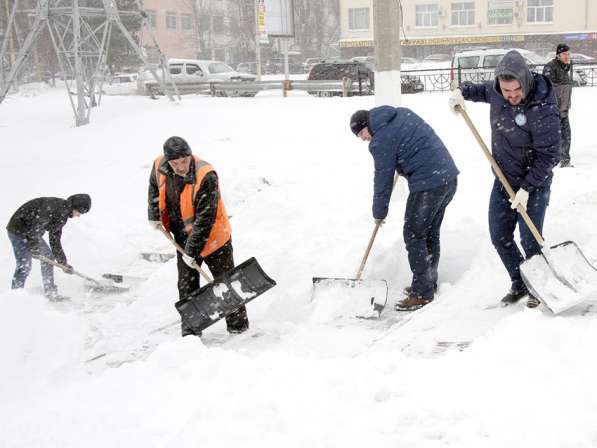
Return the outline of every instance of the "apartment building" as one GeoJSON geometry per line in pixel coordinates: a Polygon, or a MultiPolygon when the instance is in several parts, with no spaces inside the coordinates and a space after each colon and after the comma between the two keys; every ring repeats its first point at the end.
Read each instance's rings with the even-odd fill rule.
{"type": "MultiPolygon", "coordinates": [[[[231,24],[238,20],[234,15],[235,10],[231,1],[225,0],[143,0],[143,7],[148,15],[150,27],[161,50],[168,58],[190,58],[213,59],[227,61],[232,58],[236,41],[231,35],[231,24]]],[[[142,42],[151,58],[155,46],[150,34],[145,32],[141,36],[142,42]]]]}
{"type": "MultiPolygon", "coordinates": [[[[196,58],[200,50],[199,46],[198,31],[196,24],[195,12],[192,0],[143,0],[143,6],[148,16],[149,25],[160,49],[169,58],[175,57],[182,58],[196,58]]],[[[152,58],[155,46],[150,33],[144,32],[140,35],[142,43],[148,52],[148,56],[152,58]]]]}
{"type": "MultiPolygon", "coordinates": [[[[401,46],[404,56],[422,58],[433,53],[451,54],[455,51],[470,47],[523,47],[547,54],[553,51],[558,42],[567,42],[577,52],[597,57],[597,0],[471,0],[467,1],[447,0],[401,0],[402,18],[401,46]]],[[[339,44],[343,57],[374,54],[372,0],[340,0],[341,28],[341,39],[339,44]]]]}

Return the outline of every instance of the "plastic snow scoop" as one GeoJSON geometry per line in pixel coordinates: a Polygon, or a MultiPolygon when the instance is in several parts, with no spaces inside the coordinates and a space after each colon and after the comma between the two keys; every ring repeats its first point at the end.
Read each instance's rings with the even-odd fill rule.
{"type": "MultiPolygon", "coordinates": [[[[72,274],[84,279],[88,282],[87,285],[88,288],[94,291],[104,293],[120,293],[128,291],[130,289],[127,287],[119,286],[109,283],[102,282],[73,270],[72,274]]],[[[68,268],[64,265],[41,255],[37,255],[36,258],[45,263],[50,264],[63,270],[68,268]]]]}
{"type": "MultiPolygon", "coordinates": [[[[597,270],[587,259],[577,244],[572,241],[568,241],[549,247],[528,215],[525,208],[519,205],[517,209],[532,234],[541,248],[541,253],[523,262],[520,267],[521,276],[531,294],[543,301],[550,310],[555,314],[562,312],[586,300],[597,298],[597,270]]],[[[515,198],[515,193],[472,122],[466,111],[457,105],[456,110],[461,114],[490,162],[494,172],[506,190],[512,202],[515,198]]]]}
{"type": "Polygon", "coordinates": [[[378,318],[383,310],[387,302],[388,290],[387,281],[380,280],[361,279],[363,271],[377,233],[382,222],[380,220],[375,226],[368,245],[356,275],[355,279],[345,278],[335,278],[313,277],[313,288],[311,301],[321,298],[331,307],[337,306],[338,308],[359,318],[378,318]]]}
{"type": "Polygon", "coordinates": [[[255,258],[251,258],[216,278],[212,283],[205,285],[188,297],[176,303],[175,306],[183,321],[197,334],[221,319],[226,317],[276,285],[274,280],[267,276],[255,258]]]}

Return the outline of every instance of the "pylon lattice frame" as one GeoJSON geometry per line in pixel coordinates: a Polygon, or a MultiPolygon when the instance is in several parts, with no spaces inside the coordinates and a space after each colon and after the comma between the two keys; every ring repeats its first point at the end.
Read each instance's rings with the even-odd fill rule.
{"type": "Polygon", "coordinates": [[[148,17],[137,0],[138,11],[119,11],[114,0],[102,0],[103,7],[92,7],[80,6],[80,0],[37,0],[37,8],[18,10],[19,0],[15,0],[9,20],[7,31],[1,47],[0,61],[4,60],[7,51],[9,38],[16,24],[15,16],[20,13],[34,17],[33,24],[19,51],[6,79],[0,88],[0,103],[4,100],[11,86],[19,74],[44,28],[48,30],[52,43],[65,83],[77,126],[89,124],[91,108],[101,103],[102,84],[107,72],[107,59],[110,41],[114,26],[121,32],[144,65],[148,67],[156,80],[171,100],[175,100],[172,90],[180,100],[177,89],[167,70],[167,63],[148,25],[148,17]],[[158,76],[155,66],[149,65],[145,53],[124,26],[120,18],[125,16],[141,17],[143,27],[151,36],[158,52],[163,76],[158,76]],[[166,89],[165,81],[172,85],[172,89],[166,89]]]}

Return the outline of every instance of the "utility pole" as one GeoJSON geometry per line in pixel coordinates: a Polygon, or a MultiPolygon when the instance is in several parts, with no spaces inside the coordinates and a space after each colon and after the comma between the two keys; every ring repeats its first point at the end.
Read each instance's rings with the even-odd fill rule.
{"type": "Polygon", "coordinates": [[[375,102],[377,106],[384,105],[391,105],[396,106],[401,104],[400,58],[401,54],[400,43],[400,13],[397,0],[373,0],[375,55],[375,102]]]}
{"type": "Polygon", "coordinates": [[[260,0],[255,0],[254,10],[255,16],[255,43],[256,65],[256,71],[257,81],[261,81],[261,50],[260,46],[261,36],[259,20],[261,11],[260,4],[260,0]]]}

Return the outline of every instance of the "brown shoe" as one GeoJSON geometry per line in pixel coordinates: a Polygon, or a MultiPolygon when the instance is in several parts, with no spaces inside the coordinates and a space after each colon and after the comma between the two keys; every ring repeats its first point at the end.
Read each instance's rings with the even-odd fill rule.
{"type": "Polygon", "coordinates": [[[429,303],[433,301],[433,299],[429,299],[417,296],[418,295],[410,295],[402,301],[396,303],[395,308],[396,311],[413,311],[421,308],[429,303]]]}

